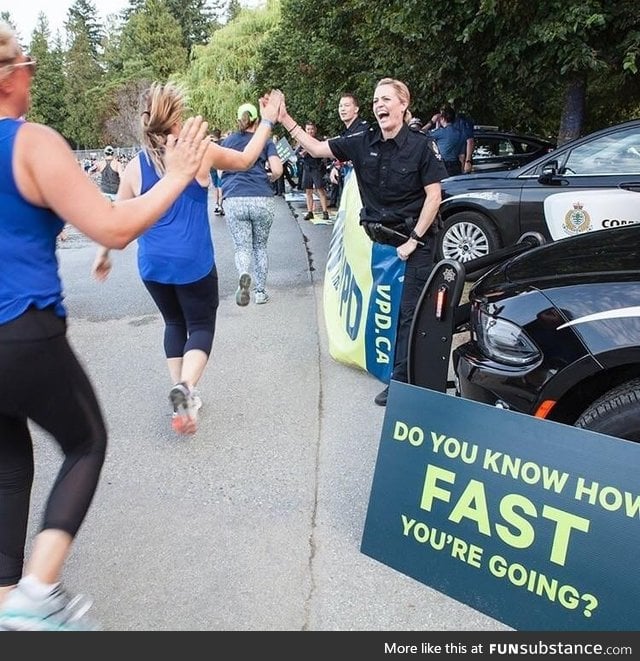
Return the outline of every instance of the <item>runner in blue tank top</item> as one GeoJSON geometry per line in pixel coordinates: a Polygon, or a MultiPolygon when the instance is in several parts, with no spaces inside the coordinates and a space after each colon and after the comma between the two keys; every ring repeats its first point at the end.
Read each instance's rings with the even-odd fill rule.
{"type": "Polygon", "coordinates": [[[97,243],[122,249],[163,214],[193,178],[208,147],[207,126],[200,118],[188,120],[179,135],[167,141],[165,176],[148,193],[135,200],[112,203],[105,198],[79,167],[65,140],[55,130],[21,119],[28,113],[32,78],[35,74],[36,61],[23,53],[12,27],[0,21],[0,375],[0,602],[0,630],[84,630],[97,627],[85,614],[91,602],[81,596],[70,598],[61,586],[61,575],[74,539],[92,502],[105,456],[107,439],[103,418],[94,390],[66,337],[66,315],[56,253],[56,238],[67,221],[97,243]],[[25,547],[34,470],[34,451],[28,421],[32,421],[53,436],[63,454],[62,464],[47,500],[44,513],[25,565],[25,547]]]}
{"type": "MultiPolygon", "coordinates": [[[[226,148],[212,142],[195,178],[161,219],[138,239],[138,265],[141,278],[163,317],[164,323],[164,351],[172,386],[169,396],[173,414],[172,427],[179,435],[196,433],[198,413],[202,403],[196,387],[208,362],[214,338],[219,300],[218,279],[207,208],[208,189],[211,169],[232,170],[249,170],[262,152],[278,114],[281,95],[277,90],[261,100],[261,121],[255,132],[242,151],[226,148]]],[[[162,153],[165,136],[178,130],[185,110],[184,94],[179,86],[154,84],[145,95],[141,115],[141,125],[143,149],[125,168],[116,200],[133,198],[154,189],[165,166],[162,153]]],[[[93,268],[95,277],[103,281],[112,269],[107,247],[98,250],[93,268]]]]}

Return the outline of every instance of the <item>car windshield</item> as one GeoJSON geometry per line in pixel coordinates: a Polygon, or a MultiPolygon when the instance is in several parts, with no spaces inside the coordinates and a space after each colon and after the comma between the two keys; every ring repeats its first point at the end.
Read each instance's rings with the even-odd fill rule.
{"type": "Polygon", "coordinates": [[[629,128],[624,130],[611,133],[578,146],[570,152],[564,166],[564,172],[569,175],[618,174],[640,174],[640,128],[629,128]]]}

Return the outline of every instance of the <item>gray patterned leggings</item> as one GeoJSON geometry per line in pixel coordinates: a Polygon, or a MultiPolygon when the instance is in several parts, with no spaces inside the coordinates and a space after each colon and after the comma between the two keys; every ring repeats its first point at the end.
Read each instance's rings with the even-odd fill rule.
{"type": "Polygon", "coordinates": [[[239,275],[243,273],[251,273],[256,291],[265,291],[266,280],[268,271],[268,262],[267,243],[275,212],[275,201],[273,197],[231,197],[224,200],[225,210],[227,223],[234,246],[235,264],[239,275]]]}

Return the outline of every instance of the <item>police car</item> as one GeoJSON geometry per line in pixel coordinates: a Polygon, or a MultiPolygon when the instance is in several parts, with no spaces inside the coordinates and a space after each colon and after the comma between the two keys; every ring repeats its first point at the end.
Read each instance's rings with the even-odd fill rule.
{"type": "MultiPolygon", "coordinates": [[[[503,262],[479,278],[469,292],[470,312],[467,316],[470,339],[452,352],[456,394],[465,398],[634,441],[640,442],[640,224],[594,232],[585,230],[573,236],[544,244],[503,262]]],[[[593,201],[585,201],[576,221],[579,226],[587,222],[584,211],[593,201]]],[[[559,231],[576,231],[569,211],[568,229],[559,231]]]]}
{"type": "Polygon", "coordinates": [[[524,166],[513,170],[470,174],[446,178],[442,183],[443,199],[440,208],[442,230],[438,234],[437,257],[466,262],[488,254],[502,247],[515,244],[519,237],[528,232],[538,232],[548,239],[553,240],[603,229],[637,223],[640,218],[640,150],[640,118],[606,128],[567,143],[524,166]]]}
{"type": "Polygon", "coordinates": [[[473,172],[483,172],[499,170],[508,170],[523,166],[552,151],[556,148],[556,143],[547,139],[529,135],[518,134],[499,130],[498,127],[481,126],[475,125],[474,131],[473,172]]]}

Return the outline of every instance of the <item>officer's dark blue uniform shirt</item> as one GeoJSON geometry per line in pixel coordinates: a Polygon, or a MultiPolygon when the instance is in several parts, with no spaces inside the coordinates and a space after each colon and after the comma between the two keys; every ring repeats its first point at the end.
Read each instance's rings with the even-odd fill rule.
{"type": "Polygon", "coordinates": [[[369,127],[367,120],[357,116],[353,121],[349,127],[345,127],[343,131],[338,135],[341,137],[345,137],[345,136],[365,130],[369,127]]]}
{"type": "Polygon", "coordinates": [[[380,128],[377,124],[365,130],[328,140],[331,151],[338,160],[353,162],[362,201],[361,220],[392,224],[410,218],[417,218],[424,204],[426,196],[424,187],[448,176],[439,154],[433,147],[431,139],[422,133],[410,130],[405,123],[395,138],[383,140],[380,128]]]}

